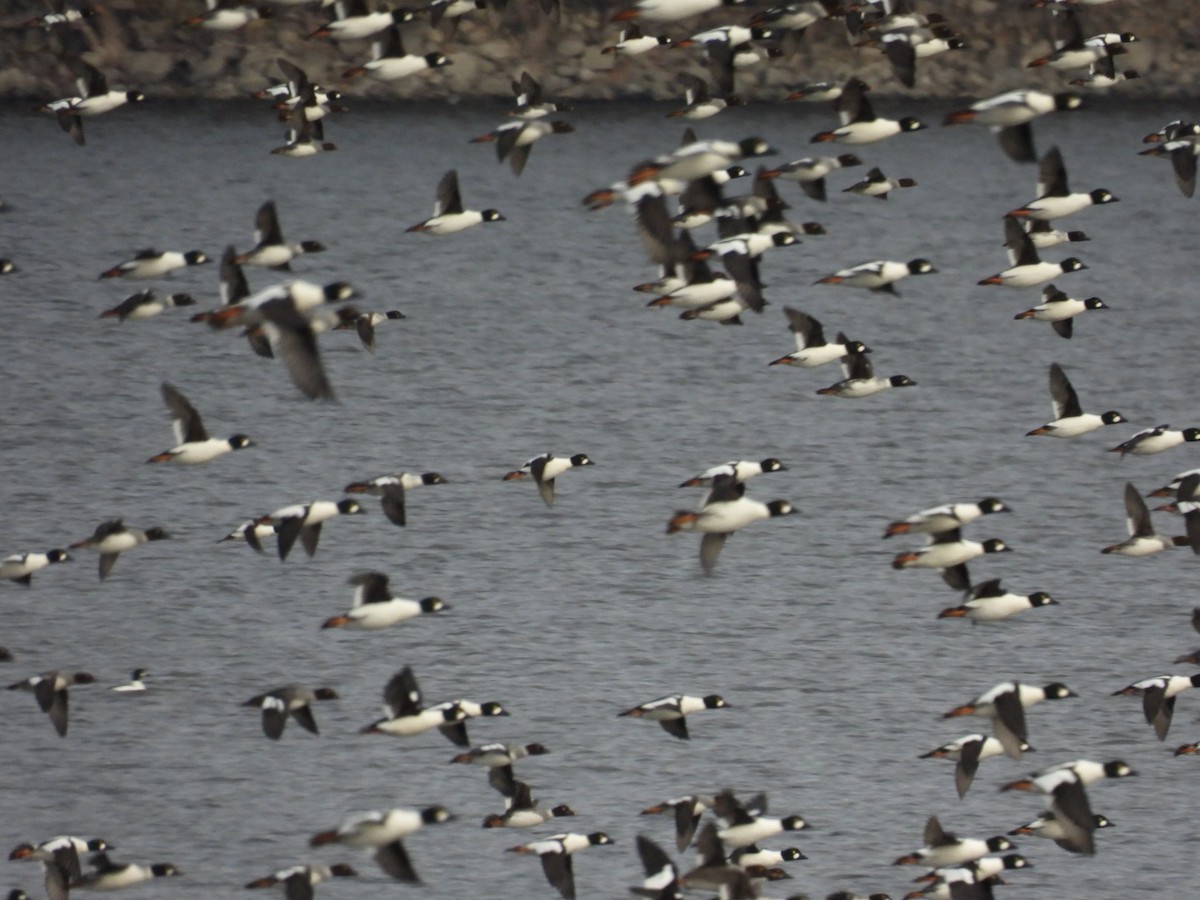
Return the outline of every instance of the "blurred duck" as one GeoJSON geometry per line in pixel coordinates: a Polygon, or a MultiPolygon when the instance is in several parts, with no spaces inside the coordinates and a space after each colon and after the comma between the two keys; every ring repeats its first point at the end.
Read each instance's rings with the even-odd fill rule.
{"type": "Polygon", "coordinates": [[[1019,760],[1027,746],[1027,732],[1025,710],[1034,704],[1049,700],[1058,700],[1079,696],[1064,684],[1054,683],[1043,686],[1038,686],[1009,681],[998,684],[968,703],[958,706],[944,714],[943,719],[972,715],[991,719],[994,736],[1001,742],[1006,755],[1019,760]]]}
{"type": "Polygon", "coordinates": [[[345,71],[343,77],[348,78],[368,77],[377,81],[392,82],[418,74],[451,65],[452,61],[442,53],[436,51],[421,55],[406,52],[402,41],[399,27],[393,24],[384,29],[384,39],[373,44],[371,60],[345,71]]]}
{"type": "Polygon", "coordinates": [[[152,289],[147,289],[127,298],[116,306],[102,312],[98,318],[116,318],[121,322],[128,320],[136,321],[151,318],[173,308],[193,305],[195,301],[192,296],[186,293],[178,293],[167,295],[160,295],[152,289]]]}
{"type": "Polygon", "coordinates": [[[1174,502],[1157,507],[1157,511],[1166,511],[1182,515],[1185,520],[1188,541],[1195,554],[1200,554],[1200,473],[1192,472],[1184,475],[1179,481],[1174,502]]]}
{"type": "Polygon", "coordinates": [[[1172,720],[1177,696],[1185,690],[1200,686],[1200,673],[1188,676],[1178,675],[1162,675],[1137,681],[1116,692],[1112,695],[1141,696],[1143,701],[1143,711],[1146,722],[1154,728],[1157,738],[1161,741],[1166,739],[1172,720]]]}
{"type": "Polygon", "coordinates": [[[935,868],[958,866],[989,854],[1013,849],[1013,845],[1005,836],[996,836],[986,839],[962,838],[943,830],[937,816],[930,816],[925,825],[923,836],[925,846],[896,860],[894,865],[923,865],[935,868]]]}
{"type": "Polygon", "coordinates": [[[568,123],[559,119],[549,122],[538,119],[522,119],[515,122],[504,124],[487,134],[471,139],[471,143],[496,142],[497,159],[502,163],[507,159],[514,174],[519,175],[523,172],[533,144],[546,135],[571,133],[576,129],[568,123]]]}
{"type": "Polygon", "coordinates": [[[511,83],[512,90],[516,107],[507,114],[513,117],[524,119],[540,118],[554,113],[572,111],[573,107],[563,103],[545,100],[541,85],[527,71],[523,71],[519,79],[511,83]]]}
{"type": "Polygon", "coordinates": [[[832,130],[821,132],[813,136],[812,142],[836,142],[856,145],[876,142],[903,133],[926,129],[925,125],[914,117],[907,117],[897,120],[878,118],[865,95],[868,86],[856,77],[851,77],[836,102],[842,126],[832,130]]]}
{"type": "Polygon", "coordinates": [[[544,874],[550,885],[556,888],[565,900],[575,900],[576,894],[573,870],[573,855],[584,849],[613,843],[607,834],[600,832],[587,833],[568,833],[556,834],[508,849],[512,852],[524,855],[537,855],[540,859],[544,874]]]}
{"type": "MultiPolygon", "coordinates": [[[[255,520],[256,525],[274,525],[277,533],[277,548],[280,559],[285,561],[298,538],[309,558],[315,556],[324,522],[336,517],[346,515],[362,515],[366,512],[356,500],[348,499],[340,501],[315,501],[283,507],[268,515],[255,520]]],[[[253,532],[246,532],[248,541],[253,532]]]]}
{"type": "MultiPolygon", "coordinates": [[[[957,739],[919,756],[923,759],[929,758],[948,759],[956,762],[955,785],[959,797],[963,798],[970,787],[982,761],[1005,754],[1003,745],[997,738],[977,733],[973,733],[957,739]]],[[[1021,748],[1025,752],[1033,749],[1026,744],[1021,748]]]]}
{"type": "Polygon", "coordinates": [[[343,628],[351,630],[378,630],[421,615],[440,612],[450,608],[439,598],[434,596],[413,600],[391,595],[388,576],[378,572],[366,572],[351,577],[349,583],[355,587],[354,601],[351,609],[340,615],[327,619],[322,625],[322,629],[343,628]]]}
{"type": "Polygon", "coordinates": [[[1039,162],[1038,196],[1032,201],[1006,214],[1010,218],[1032,219],[1049,221],[1068,216],[1095,205],[1105,205],[1119,200],[1106,189],[1100,188],[1081,193],[1070,191],[1064,162],[1058,147],[1052,147],[1039,162]]]}
{"type": "Polygon", "coordinates": [[[289,243],[285,241],[278,219],[275,203],[269,200],[262,204],[256,214],[254,235],[255,245],[251,251],[238,255],[234,261],[239,265],[252,265],[290,272],[290,262],[298,255],[322,252],[327,248],[318,241],[311,240],[289,243]]]}
{"type": "Polygon", "coordinates": [[[360,730],[365,734],[385,734],[397,736],[413,736],[437,727],[451,742],[461,746],[467,746],[465,727],[456,729],[467,717],[467,713],[457,704],[441,705],[429,708],[425,707],[420,689],[411,667],[407,666],[390,678],[383,690],[386,715],[360,730]]]}
{"type": "Polygon", "coordinates": [[[417,487],[444,484],[447,480],[437,472],[416,473],[401,472],[399,473],[379,476],[368,481],[350,483],[342,490],[346,493],[364,493],[380,496],[384,513],[390,521],[399,526],[406,525],[406,492],[417,487]]]}
{"type": "Polygon", "coordinates": [[[122,519],[106,520],[97,526],[92,536],[70,545],[70,549],[89,548],[99,553],[99,576],[102,581],[107,578],[121,553],[146,543],[168,539],[170,536],[165,529],[156,526],[145,530],[124,525],[122,519]]]}
{"type": "Polygon", "coordinates": [[[105,77],[97,68],[85,62],[80,62],[81,73],[77,81],[78,96],[68,97],[45,104],[41,109],[56,114],[60,125],[70,136],[75,143],[82,146],[86,143],[82,122],[82,118],[108,113],[127,103],[136,103],[144,100],[144,94],[138,91],[128,91],[110,90],[105,77]]]}
{"type": "Polygon", "coordinates": [[[244,3],[240,0],[206,0],[207,12],[201,15],[191,16],[181,23],[186,26],[196,26],[216,31],[228,32],[239,30],[254,22],[269,19],[273,14],[273,8],[266,6],[258,7],[244,3]]]}
{"type": "Polygon", "coordinates": [[[131,863],[117,863],[110,859],[106,853],[102,852],[95,855],[89,860],[92,870],[81,875],[79,879],[69,884],[70,889],[110,891],[132,886],[160,877],[175,877],[184,874],[171,863],[158,863],[147,865],[131,863]]]}
{"type": "Polygon", "coordinates": [[[635,23],[629,23],[620,33],[616,43],[603,48],[601,53],[619,56],[633,56],[642,54],[662,46],[670,46],[673,42],[671,36],[657,36],[643,34],[639,26],[635,23]]]}
{"type": "Polygon", "coordinates": [[[1067,439],[1078,437],[1106,425],[1123,423],[1127,421],[1118,411],[1110,410],[1100,414],[1085,414],[1073,386],[1058,363],[1051,363],[1049,370],[1049,385],[1055,417],[1053,421],[1027,432],[1026,436],[1043,435],[1067,439]]]}
{"type": "Polygon", "coordinates": [[[8,690],[25,690],[33,692],[41,710],[47,713],[59,737],[65,737],[68,730],[68,688],[73,685],[89,684],[95,681],[95,676],[85,672],[72,673],[61,670],[54,670],[37,674],[9,685],[8,690]]]}
{"type": "Polygon", "coordinates": [[[1118,554],[1130,557],[1143,557],[1176,547],[1189,545],[1188,536],[1179,536],[1169,537],[1156,533],[1152,524],[1149,510],[1137,490],[1131,483],[1126,483],[1124,496],[1129,536],[1125,541],[1107,546],[1100,551],[1103,554],[1118,554]]]}
{"type": "Polygon", "coordinates": [[[1120,453],[1123,458],[1126,454],[1137,455],[1151,455],[1160,453],[1188,442],[1200,442],[1200,428],[1192,427],[1180,430],[1171,430],[1169,424],[1163,424],[1152,428],[1142,430],[1109,451],[1120,453]]]}
{"type": "MultiPolygon", "coordinates": [[[[556,818],[575,816],[574,811],[564,803],[553,807],[542,807],[532,796],[530,786],[524,782],[514,781],[510,790],[505,789],[500,792],[506,796],[506,812],[502,814],[492,814],[485,818],[482,828],[524,828],[535,827],[556,818]]],[[[494,787],[500,789],[500,785],[493,783],[494,787]]]]}
{"type": "Polygon", "coordinates": [[[668,521],[667,534],[682,532],[701,532],[703,536],[700,547],[700,561],[705,574],[712,574],[726,539],[729,535],[760,519],[774,518],[793,514],[797,512],[787,500],[776,500],[766,503],[746,497],[744,483],[736,481],[732,475],[722,474],[714,477],[711,490],[699,512],[679,511],[668,521]]]}
{"type": "Polygon", "coordinates": [[[72,558],[65,549],[53,549],[44,553],[36,552],[27,552],[11,555],[0,559],[0,577],[27,587],[31,585],[32,575],[50,565],[70,561],[72,558]]]}
{"type": "Polygon", "coordinates": [[[518,469],[506,473],[502,480],[519,480],[531,475],[536,483],[541,497],[547,506],[553,506],[555,499],[555,482],[558,477],[571,469],[594,465],[589,456],[583,453],[575,454],[569,457],[555,457],[548,451],[530,459],[518,469]]]}
{"type": "Polygon", "coordinates": [[[643,718],[658,722],[667,733],[677,738],[688,740],[689,735],[685,717],[691,713],[708,709],[728,708],[728,704],[720,695],[694,696],[676,694],[650,701],[621,712],[619,716],[643,718]]]}
{"type": "Polygon", "coordinates": [[[654,815],[669,811],[674,815],[676,831],[676,844],[679,851],[684,851],[691,843],[704,812],[713,807],[715,800],[711,795],[693,794],[675,798],[648,807],[642,810],[641,815],[654,815]]]}
{"type": "Polygon", "coordinates": [[[149,671],[144,668],[137,668],[131,672],[131,680],[127,683],[112,687],[111,690],[118,692],[144,692],[146,689],[145,681],[150,675],[149,671]]]}
{"type": "Polygon", "coordinates": [[[949,113],[944,120],[945,125],[975,123],[988,126],[996,133],[1001,147],[1010,158],[1018,162],[1033,162],[1037,160],[1030,121],[1051,112],[1075,109],[1082,105],[1082,99],[1076,94],[1067,92],[1052,94],[1037,90],[1016,90],[1007,92],[976,102],[966,109],[949,113]]]}
{"type": "Polygon", "coordinates": [[[1056,334],[1068,340],[1072,337],[1075,317],[1089,310],[1108,309],[1107,305],[1100,297],[1091,297],[1083,300],[1075,299],[1058,289],[1052,283],[1044,287],[1042,293],[1042,303],[1015,315],[1014,319],[1030,319],[1049,322],[1056,334]]]}
{"type": "Polygon", "coordinates": [[[349,40],[359,40],[370,37],[392,25],[397,25],[411,22],[415,17],[414,11],[406,9],[372,12],[365,0],[338,0],[334,5],[335,18],[310,34],[309,38],[329,38],[336,41],[349,40]]]}
{"type": "Polygon", "coordinates": [[[303,728],[313,734],[320,733],[310,705],[316,701],[339,699],[338,692],[328,687],[310,688],[301,684],[290,684],[256,696],[244,702],[241,706],[261,709],[263,733],[272,740],[280,740],[289,716],[303,728]]]}
{"type": "MultiPolygon", "coordinates": [[[[102,838],[84,838],[72,836],[57,836],[36,844],[20,843],[10,853],[9,860],[25,860],[42,862],[45,875],[44,882],[47,895],[50,900],[68,900],[68,886],[79,879],[82,872],[81,857],[89,853],[101,852],[111,848],[110,844],[102,838]]],[[[27,900],[23,892],[13,891],[7,900],[22,900],[12,895],[18,892],[27,900]]]]}
{"type": "Polygon", "coordinates": [[[310,900],[315,896],[314,887],[335,877],[354,877],[358,873],[346,863],[339,863],[331,866],[319,865],[299,865],[276,871],[270,875],[253,880],[245,885],[246,889],[259,889],[280,886],[288,900],[303,898],[310,900]]]}
{"type": "Polygon", "coordinates": [[[460,192],[457,171],[452,169],[447,171],[438,185],[433,216],[405,230],[409,232],[422,232],[435,235],[445,235],[458,232],[479,224],[504,221],[505,217],[496,209],[474,210],[465,210],[460,192]]]}
{"type": "Polygon", "coordinates": [[[825,337],[821,323],[812,316],[790,307],[783,307],[789,323],[789,329],[795,337],[797,350],[774,360],[769,365],[794,365],[806,368],[819,366],[839,360],[850,355],[870,352],[869,348],[860,341],[851,341],[839,331],[836,342],[829,342],[825,337]]]}
{"type": "Polygon", "coordinates": [[[1007,287],[1022,288],[1039,285],[1068,273],[1089,268],[1077,258],[1069,257],[1059,262],[1042,262],[1030,236],[1014,218],[1004,218],[1005,243],[1008,253],[1011,267],[999,273],[979,281],[979,286],[998,285],[1007,287]]]}
{"type": "Polygon", "coordinates": [[[989,497],[977,502],[953,503],[922,510],[905,519],[893,522],[888,525],[883,536],[885,539],[900,534],[934,534],[959,529],[984,515],[1011,511],[1008,507],[997,498],[989,497]]]}
{"type": "Polygon", "coordinates": [[[161,386],[162,397],[172,415],[172,426],[177,442],[175,446],[148,459],[147,463],[169,462],[188,465],[203,464],[232,451],[254,446],[253,442],[246,435],[236,434],[226,439],[211,438],[208,433],[199,414],[183,394],[168,382],[163,382],[161,386]]]}
{"type": "Polygon", "coordinates": [[[817,394],[850,399],[860,399],[893,388],[917,386],[916,382],[907,375],[875,376],[872,362],[865,353],[848,353],[840,360],[844,378],[834,384],[816,391],[817,394]]]}
{"type": "Polygon", "coordinates": [[[336,843],[346,846],[374,850],[374,860],[386,874],[399,881],[416,884],[420,881],[402,841],[427,825],[439,824],[449,821],[454,817],[442,806],[431,806],[419,810],[399,808],[353,814],[344,819],[337,829],[319,832],[310,839],[310,846],[317,847],[336,843]]]}

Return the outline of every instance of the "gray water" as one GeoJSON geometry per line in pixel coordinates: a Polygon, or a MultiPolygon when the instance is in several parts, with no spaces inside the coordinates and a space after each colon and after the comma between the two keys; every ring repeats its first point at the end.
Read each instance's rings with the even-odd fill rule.
{"type": "MultiPolygon", "coordinates": [[[[671,847],[670,821],[637,817],[643,806],[689,791],[767,791],[776,814],[803,813],[813,830],[768,843],[804,849],[785,891],[904,890],[913,872],[889,861],[917,847],[928,814],[963,835],[999,834],[1035,817],[1039,799],[995,788],[1030,770],[1077,757],[1128,760],[1140,778],[1091,788],[1092,806],[1114,821],[1092,859],[1075,858],[1038,839],[1019,842],[1035,868],[1014,874],[1006,897],[1193,896],[1194,760],[1168,750],[1197,736],[1196,698],[1184,694],[1165,746],[1142,721],[1139,702],[1108,694],[1190,650],[1196,562],[1186,550],[1137,561],[1097,553],[1124,536],[1123,483],[1148,491],[1198,463],[1194,447],[1124,461],[1103,451],[1144,426],[1198,426],[1193,395],[1195,206],[1177,194],[1168,164],[1135,156],[1141,137],[1181,110],[1097,108],[1037,123],[1039,148],[1062,147],[1074,188],[1109,187],[1122,201],[1065,221],[1093,238],[1069,248],[1091,267],[1059,282],[1075,296],[1101,295],[1113,308],[1082,317],[1070,342],[1013,315],[1038,301],[1038,291],[974,286],[1006,266],[1000,215],[1034,196],[1035,170],[1006,161],[985,129],[936,127],[858,151],[868,163],[921,182],[886,203],[839,193],[866,169],[832,178],[828,205],[781,184],[795,221],[820,220],[830,232],[766,258],[768,310],[739,329],[679,320],[628,289],[654,275],[624,211],[584,212],[579,198],[680,139],[662,107],[587,106],[571,116],[579,132],[539,142],[521,179],[468,139],[500,122],[499,108],[357,107],[328,126],[340,151],[307,161],[269,156],[281,129],[261,106],[146,106],[88,122],[88,147],[75,148],[48,118],[7,110],[0,248],[22,271],[3,278],[3,553],[66,546],[109,517],[169,528],[174,539],[128,552],[103,584],[90,554],[38,574],[32,589],[3,585],[5,682],[51,668],[92,671],[101,683],[72,690],[71,734],[60,740],[26,692],[3,693],[1,843],[99,833],[133,861],[173,860],[187,876],[138,888],[141,897],[240,897],[245,881],[302,860],[351,861],[363,876],[320,888],[323,896],[553,897],[536,863],[501,851],[532,835],[478,827],[502,803],[478,768],[445,765],[455,749],[436,733],[403,740],[355,733],[377,715],[383,683],[412,664],[428,699],[499,699],[512,717],[471,723],[472,742],[541,740],[553,753],[516,766],[544,802],[574,807],[570,830],[606,830],[617,844],[580,855],[575,866],[580,897],[621,896],[642,878],[632,841],[642,831],[671,847]],[[277,364],[252,356],[242,340],[188,323],[189,309],[122,325],[95,316],[143,286],[95,279],[140,246],[220,252],[226,243],[248,246],[255,209],[274,197],[288,238],[322,240],[330,249],[295,265],[300,278],[352,281],[368,309],[400,308],[409,319],[381,327],[374,358],[343,332],[320,339],[338,404],[305,403],[277,364]],[[891,555],[920,540],[879,540],[885,523],[935,503],[999,495],[1015,512],[976,523],[972,537],[1002,537],[1016,552],[973,564],[973,577],[1051,593],[1062,603],[990,628],[934,618],[958,599],[932,572],[891,570],[891,555]],[[249,516],[312,498],[336,499],[345,482],[397,470],[441,472],[450,483],[410,494],[408,528],[395,528],[379,513],[327,523],[317,557],[279,560],[216,540],[249,516]],[[674,485],[715,462],[768,455],[790,468],[750,483],[753,496],[792,499],[802,515],[756,525],[729,540],[714,578],[701,575],[695,535],[664,535],[667,517],[699,499],[674,485]],[[984,723],[937,717],[1005,679],[1067,682],[1081,697],[1032,710],[1027,760],[989,760],[964,802],[954,795],[952,764],[915,757],[984,723]],[[838,372],[766,366],[794,346],[780,310],[786,303],[872,345],[877,372],[909,374],[920,386],[855,402],[815,396],[838,372]],[[408,839],[422,888],[393,884],[358,850],[308,850],[307,837],[355,810],[444,803],[459,819],[408,839]],[[452,611],[376,633],[320,632],[319,623],[349,605],[348,576],[369,568],[389,573],[399,594],[444,597],[452,611]],[[168,379],[190,397],[214,434],[249,433],[259,446],[193,469],[143,465],[172,442],[158,384],[168,379]],[[318,705],[319,739],[291,725],[278,745],[265,739],[245,698],[289,681],[336,686],[343,699],[318,705]],[[1050,417],[1045,370],[1062,362],[1088,410],[1120,409],[1131,422],[1070,442],[1022,437],[1050,417]],[[402,232],[428,215],[437,179],[456,166],[468,206],[500,208],[509,221],[441,239],[402,232]],[[930,257],[940,273],[902,283],[899,299],[812,284],[819,276],[868,259],[930,257]],[[722,694],[733,708],[694,716],[688,743],[617,712],[675,691],[722,694]],[[564,475],[552,511],[529,484],[499,477],[541,451],[590,453],[597,466],[564,475]],[[110,693],[138,665],[154,673],[144,696],[110,693]]],[[[811,154],[808,138],[833,120],[824,108],[741,108],[700,126],[702,136],[764,135],[789,159],[811,154]]],[[[216,305],[215,264],[153,285],[216,305]]],[[[5,863],[2,884],[41,890],[35,865],[5,863]]],[[[248,269],[254,289],[275,275],[248,269]]],[[[945,108],[916,110],[936,124],[945,108]]]]}

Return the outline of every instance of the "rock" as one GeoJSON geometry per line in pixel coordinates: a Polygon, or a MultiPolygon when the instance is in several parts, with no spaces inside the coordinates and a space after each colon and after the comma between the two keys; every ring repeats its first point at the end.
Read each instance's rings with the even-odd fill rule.
{"type": "MultiPolygon", "coordinates": [[[[415,23],[403,32],[409,53],[445,52],[456,64],[432,76],[393,86],[345,85],[342,72],[370,57],[368,40],[337,44],[305,37],[325,16],[314,8],[279,7],[278,15],[264,26],[222,35],[177,24],[199,4],[194,0],[105,0],[98,15],[80,25],[55,29],[0,29],[0,98],[40,101],[65,94],[71,82],[67,60],[83,57],[104,71],[113,85],[194,98],[237,96],[249,85],[280,78],[275,60],[282,55],[304,68],[315,81],[335,87],[350,87],[381,98],[417,96],[437,99],[508,94],[507,82],[527,67],[553,94],[598,99],[626,97],[627,86],[637,85],[659,98],[677,97],[676,73],[686,68],[702,72],[698,55],[665,50],[614,63],[599,52],[618,30],[607,21],[614,5],[567,0],[569,7],[561,16],[546,16],[536,1],[511,6],[502,14],[489,9],[466,17],[454,28],[415,23]]],[[[1048,49],[1049,14],[1010,0],[942,0],[938,8],[969,42],[969,50],[921,62],[915,91],[900,87],[878,51],[853,48],[841,23],[825,20],[810,27],[788,56],[771,62],[767,73],[739,75],[737,92],[748,101],[778,101],[781,91],[801,81],[858,74],[874,85],[876,98],[986,96],[1022,83],[1060,91],[1068,80],[1059,73],[1026,69],[1025,62],[1048,49]]],[[[1200,17],[1186,15],[1196,0],[1143,1],[1088,7],[1086,32],[1133,31],[1141,39],[1121,61],[1142,71],[1143,79],[1118,87],[1113,95],[1191,97],[1200,92],[1200,69],[1194,65],[1194,50],[1200,46],[1200,17]]],[[[730,21],[728,11],[720,11],[650,30],[678,37],[730,21]]]]}
{"type": "Polygon", "coordinates": [[[138,85],[156,85],[165,80],[168,74],[175,67],[176,60],[168,53],[156,51],[146,51],[138,53],[129,53],[124,58],[125,79],[128,83],[138,85]]]}

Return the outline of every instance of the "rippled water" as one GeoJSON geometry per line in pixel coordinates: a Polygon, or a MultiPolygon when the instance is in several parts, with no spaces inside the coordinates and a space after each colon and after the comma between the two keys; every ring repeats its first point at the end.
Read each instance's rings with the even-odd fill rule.
{"type": "MultiPolygon", "coordinates": [[[[478,768],[445,765],[454,749],[437,734],[404,740],[360,736],[391,673],[412,664],[429,699],[499,699],[513,716],[470,725],[473,740],[543,741],[553,754],[517,765],[543,801],[574,806],[573,830],[607,830],[617,843],[578,858],[579,896],[620,896],[641,878],[632,838],[645,831],[670,847],[670,822],[637,818],[644,805],[693,790],[769,791],[775,813],[801,812],[815,827],[789,841],[807,853],[787,891],[907,890],[891,859],[916,847],[929,813],[962,834],[999,834],[1035,816],[1038,800],[994,789],[1027,770],[1078,757],[1127,759],[1141,777],[1091,790],[1092,805],[1113,820],[1094,859],[1077,859],[1033,838],[1020,845],[1035,867],[1012,876],[1012,897],[1191,897],[1194,763],[1165,749],[1196,738],[1195,698],[1185,695],[1165,748],[1142,721],[1138,702],[1107,695],[1191,649],[1196,562],[1186,550],[1140,561],[1098,555],[1124,534],[1123,482],[1148,490],[1197,463],[1194,447],[1127,461],[1103,452],[1143,426],[1194,426],[1194,205],[1177,194],[1168,165],[1135,157],[1141,139],[1179,109],[1091,109],[1036,126],[1040,147],[1061,146],[1075,187],[1107,186],[1123,201],[1069,220],[1093,239],[1072,248],[1091,268],[1060,283],[1076,296],[1101,295],[1113,309],[1083,317],[1071,342],[1011,316],[1036,302],[1037,292],[974,286],[1005,266],[1000,214],[1033,197],[1034,169],[1007,162],[984,129],[936,127],[861,151],[868,163],[921,183],[886,203],[837,193],[863,170],[836,177],[824,206],[783,184],[795,221],[820,220],[830,232],[766,259],[768,312],[727,329],[648,309],[628,287],[652,274],[624,211],[583,212],[578,199],[680,138],[660,107],[587,106],[572,116],[579,132],[539,143],[519,180],[469,139],[499,122],[496,108],[357,107],[329,125],[340,151],[304,162],[270,156],[280,128],[260,106],[147,107],[92,121],[82,151],[45,118],[8,110],[0,252],[22,268],[0,282],[7,327],[1,355],[4,553],[67,545],[110,516],[169,527],[175,539],[129,553],[101,585],[92,556],[39,574],[32,589],[3,586],[7,682],[47,668],[88,669],[103,683],[73,690],[71,735],[60,741],[26,693],[3,694],[3,835],[8,845],[61,833],[104,835],[131,861],[173,860],[188,877],[139,888],[141,897],[240,897],[242,883],[292,862],[351,860],[365,876],[320,889],[326,897],[419,892],[387,881],[357,851],[308,851],[307,838],[353,810],[442,802],[460,818],[407,842],[428,896],[552,897],[535,862],[502,853],[529,833],[482,831],[478,822],[502,805],[478,768]],[[330,250],[296,264],[302,278],[352,281],[370,309],[401,308],[409,319],[381,327],[375,358],[344,333],[321,338],[339,404],[302,402],[277,364],[253,357],[240,339],[188,324],[187,309],[123,326],[95,316],[139,287],[94,278],[141,245],[219,253],[226,242],[248,245],[255,208],[270,196],[291,239],[320,239],[330,250]],[[933,618],[957,599],[932,573],[892,571],[890,556],[913,541],[879,541],[884,523],[934,503],[995,494],[1015,509],[973,526],[974,537],[1003,537],[1017,552],[974,565],[975,579],[1002,576],[1014,591],[1049,590],[1062,604],[992,628],[933,618]],[[278,560],[215,541],[248,516],[311,498],[335,498],[345,482],[401,469],[442,472],[449,484],[412,493],[405,530],[378,514],[328,523],[317,558],[278,560]],[[987,762],[966,801],[955,798],[950,764],[915,757],[974,728],[938,720],[942,712],[1009,678],[1068,682],[1082,697],[1030,713],[1032,757],[987,762]],[[790,468],[752,483],[755,496],[791,498],[803,514],[755,526],[729,540],[714,578],[700,575],[695,536],[665,536],[666,518],[698,497],[673,485],[724,458],[771,456],[790,468]],[[908,373],[920,386],[856,402],[815,396],[838,373],[766,366],[793,346],[780,309],[786,303],[872,345],[878,371],[908,373]],[[318,623],[348,605],[347,576],[367,568],[387,572],[401,594],[443,596],[451,612],[379,633],[321,633],[318,623]],[[168,379],[189,395],[214,433],[249,432],[259,447],[196,469],[144,466],[171,438],[157,386],[168,379]],[[245,698],[288,681],[335,685],[343,699],[318,707],[319,739],[290,726],[278,745],[264,739],[245,698]],[[1089,410],[1120,409],[1131,422],[1070,443],[1021,436],[1049,418],[1046,367],[1063,363],[1089,410]],[[436,180],[453,165],[469,206],[501,208],[509,221],[442,240],[402,231],[428,215],[436,180]],[[940,272],[902,285],[899,299],[810,284],[823,274],[867,259],[930,257],[940,272]],[[674,691],[723,694],[733,709],[696,715],[689,743],[615,713],[674,691]],[[503,472],[541,451],[590,453],[597,465],[562,477],[555,509],[545,509],[531,484],[501,482],[503,472]],[[135,665],[154,672],[144,697],[109,693],[135,665]]],[[[705,136],[763,135],[794,159],[832,116],[791,106],[742,108],[700,127],[705,136]]],[[[159,286],[216,303],[216,265],[185,272],[159,286]]],[[[36,888],[36,867],[8,863],[2,882],[36,888]]],[[[270,273],[248,270],[254,288],[271,283],[270,273]]]]}

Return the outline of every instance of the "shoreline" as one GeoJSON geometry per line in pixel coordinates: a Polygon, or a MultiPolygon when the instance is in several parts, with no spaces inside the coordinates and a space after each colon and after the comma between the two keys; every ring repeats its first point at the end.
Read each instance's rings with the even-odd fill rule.
{"type": "MultiPolygon", "coordinates": [[[[617,59],[600,51],[617,37],[621,26],[607,21],[620,4],[565,4],[560,18],[546,17],[536,0],[512,0],[503,14],[486,8],[446,36],[422,20],[402,27],[406,50],[420,55],[437,49],[451,57],[452,65],[390,84],[343,78],[343,72],[371,57],[370,40],[333,43],[305,37],[327,17],[318,7],[277,7],[275,16],[236,32],[217,32],[178,24],[200,6],[199,0],[163,0],[151,14],[139,0],[107,0],[93,18],[51,30],[6,28],[0,34],[0,100],[42,102],[71,93],[74,79],[69,61],[78,56],[105,72],[111,86],[139,90],[154,98],[225,99],[241,97],[281,79],[276,60],[283,56],[304,68],[313,80],[358,99],[451,101],[511,97],[510,82],[526,69],[541,82],[547,95],[568,100],[680,100],[683,92],[677,80],[680,73],[706,74],[701,50],[665,47],[637,57],[617,59]]],[[[1200,99],[1200,22],[1180,0],[1152,4],[1133,0],[1086,8],[1087,31],[1130,30],[1140,37],[1119,60],[1120,69],[1136,69],[1142,76],[1105,91],[1071,87],[1062,73],[1026,68],[1024,63],[1048,46],[1041,34],[1048,16],[1042,11],[990,0],[946,0],[937,6],[968,43],[967,48],[920,61],[915,89],[903,88],[877,50],[852,47],[840,21],[819,22],[808,29],[794,53],[739,72],[736,93],[746,101],[782,100],[793,87],[805,81],[841,80],[855,73],[873,85],[875,96],[920,99],[981,97],[1020,87],[1077,91],[1087,97],[1178,100],[1200,99]]],[[[723,10],[646,31],[682,37],[719,24],[744,23],[759,6],[723,10]]],[[[26,16],[16,12],[4,20],[10,26],[26,16]]],[[[24,13],[36,14],[38,4],[30,3],[24,13]]]]}

